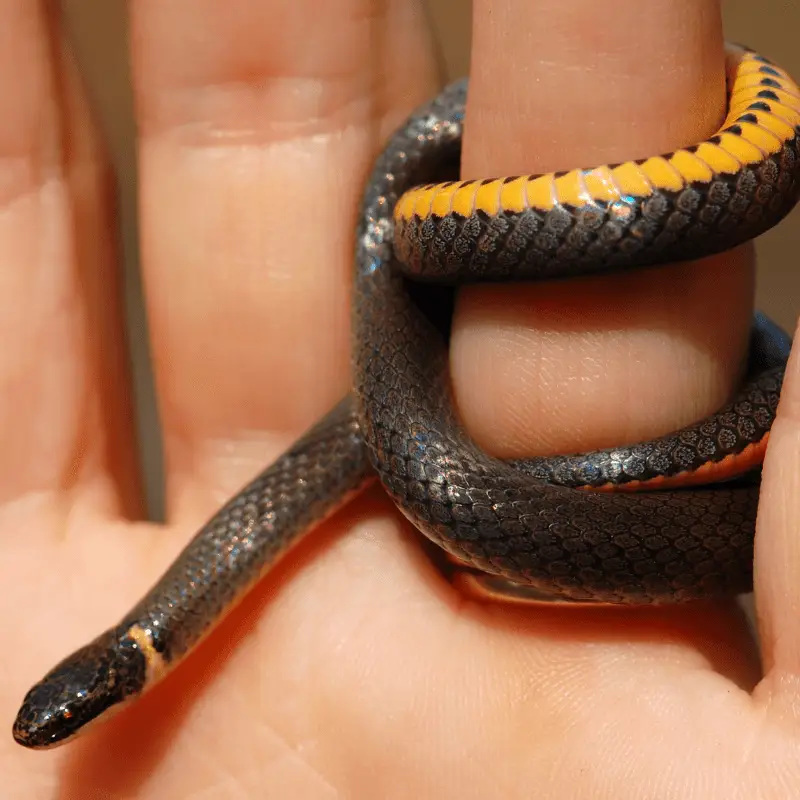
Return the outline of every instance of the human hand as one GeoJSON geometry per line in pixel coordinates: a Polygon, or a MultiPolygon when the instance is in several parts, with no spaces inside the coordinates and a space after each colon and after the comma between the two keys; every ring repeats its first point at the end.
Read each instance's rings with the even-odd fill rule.
{"type": "MultiPolygon", "coordinates": [[[[156,578],[203,519],[347,390],[349,273],[355,212],[372,156],[406,113],[437,90],[435,60],[420,8],[411,2],[145,2],[131,4],[140,153],[142,256],[167,463],[169,526],[130,522],[140,511],[121,320],[114,292],[113,224],[100,148],[69,72],[48,48],[45,22],[21,2],[0,6],[5,108],[0,131],[5,147],[5,224],[0,231],[6,290],[0,297],[0,324],[6,328],[4,419],[1,595],[8,644],[0,708],[10,723],[25,689],[57,660],[118,618],[156,578]]],[[[416,536],[377,490],[365,496],[294,552],[180,669],[129,710],[69,747],[49,753],[26,753],[8,738],[0,746],[4,790],[10,798],[326,797],[786,798],[799,778],[794,622],[797,507],[793,506],[798,380],[790,370],[766,470],[757,553],[757,595],[764,654],[763,672],[745,620],[734,603],[661,609],[515,609],[474,604],[450,589],[424,559],[416,536]]],[[[594,447],[663,432],[713,410],[731,391],[751,319],[752,249],[746,248],[697,264],[556,286],[471,288],[459,295],[452,358],[460,409],[477,440],[500,455],[594,447]],[[709,317],[709,296],[726,316],[709,317]]],[[[464,177],[557,169],[661,152],[711,133],[724,106],[720,17],[712,0],[652,1],[647,8],[484,0],[475,4],[472,83],[464,159],[464,177]]]]}

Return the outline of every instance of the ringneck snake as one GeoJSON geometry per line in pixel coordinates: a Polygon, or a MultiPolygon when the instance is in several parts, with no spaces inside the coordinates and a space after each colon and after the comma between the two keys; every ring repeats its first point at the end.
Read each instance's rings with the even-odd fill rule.
{"type": "Polygon", "coordinates": [[[352,391],[206,523],[157,582],[122,620],[57,665],[27,693],[13,727],[14,739],[28,748],[49,748],[67,741],[139,696],[180,662],[291,547],[375,479],[420,532],[441,548],[472,590],[489,598],[546,602],[632,604],[673,603],[745,592],[752,586],[753,545],[761,463],[778,402],[789,345],[788,337],[764,317],[755,317],[744,381],[728,404],[710,417],[659,439],[589,453],[503,462],[486,454],[470,439],[455,412],[448,373],[447,322],[436,309],[442,287],[478,282],[556,280],[697,259],[733,248],[776,225],[797,203],[800,167],[800,90],[783,69],[746,48],[727,46],[728,115],[719,131],[703,143],[646,159],[554,174],[457,181],[467,82],[456,82],[410,116],[379,155],[365,189],[356,232],[353,284],[352,391]]]}

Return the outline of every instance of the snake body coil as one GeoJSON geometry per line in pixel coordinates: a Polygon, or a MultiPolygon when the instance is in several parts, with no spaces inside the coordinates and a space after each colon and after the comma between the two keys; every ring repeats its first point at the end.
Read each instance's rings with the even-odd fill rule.
{"type": "Polygon", "coordinates": [[[720,131],[705,143],[641,161],[552,175],[438,183],[457,171],[467,83],[456,83],[408,119],[378,159],[365,192],[357,234],[354,283],[353,392],[272,465],[219,511],[198,533],[154,587],[121,622],[60,663],[27,694],[14,725],[14,738],[26,747],[52,747],[143,692],[186,655],[291,545],[376,476],[401,510],[428,537],[502,593],[613,603],[673,602],[746,591],[751,585],[758,480],[738,479],[720,487],[684,487],[743,475],[760,462],[778,402],[789,340],[765,319],[756,318],[746,381],[732,402],[710,418],[660,439],[593,453],[505,462],[487,456],[468,437],[454,413],[449,383],[446,342],[417,299],[420,284],[553,278],[646,266],[710,255],[750,239],[777,223],[796,203],[800,189],[800,91],[783,71],[749,50],[728,49],[729,114],[720,131]],[[638,491],[593,491],[613,487],[638,491]]]}

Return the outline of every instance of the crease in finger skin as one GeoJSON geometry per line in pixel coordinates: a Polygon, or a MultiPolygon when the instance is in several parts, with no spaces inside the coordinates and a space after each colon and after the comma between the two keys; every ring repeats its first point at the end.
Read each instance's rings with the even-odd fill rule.
{"type": "Polygon", "coordinates": [[[352,127],[362,126],[370,122],[373,116],[373,99],[385,91],[386,76],[377,71],[370,79],[355,85],[350,74],[334,75],[268,75],[255,81],[243,79],[218,85],[176,90],[171,97],[162,99],[168,108],[185,107],[188,112],[180,114],[181,122],[168,128],[170,135],[179,139],[183,145],[203,148],[270,145],[277,143],[300,142],[318,137],[327,138],[352,127]]]}

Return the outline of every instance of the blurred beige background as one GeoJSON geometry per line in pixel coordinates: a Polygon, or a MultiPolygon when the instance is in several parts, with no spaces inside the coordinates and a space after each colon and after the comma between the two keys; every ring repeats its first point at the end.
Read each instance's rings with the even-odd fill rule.
{"type": "MultiPolygon", "coordinates": [[[[61,0],[66,17],[100,120],[110,143],[119,181],[126,271],[127,302],[142,441],[142,453],[148,493],[154,517],[161,517],[161,471],[157,421],[148,362],[144,311],[141,304],[137,257],[135,159],[131,94],[125,43],[126,37],[125,0],[61,0]]],[[[753,46],[800,78],[800,49],[797,45],[797,32],[800,28],[800,5],[787,0],[758,3],[751,0],[727,0],[725,4],[726,38],[753,46]]],[[[788,329],[793,329],[800,302],[800,260],[794,255],[800,246],[800,212],[799,208],[781,226],[759,239],[759,268],[758,305],[788,329]]],[[[469,64],[471,1],[467,0],[428,0],[432,20],[438,35],[445,62],[450,78],[467,73],[469,64]]]]}

